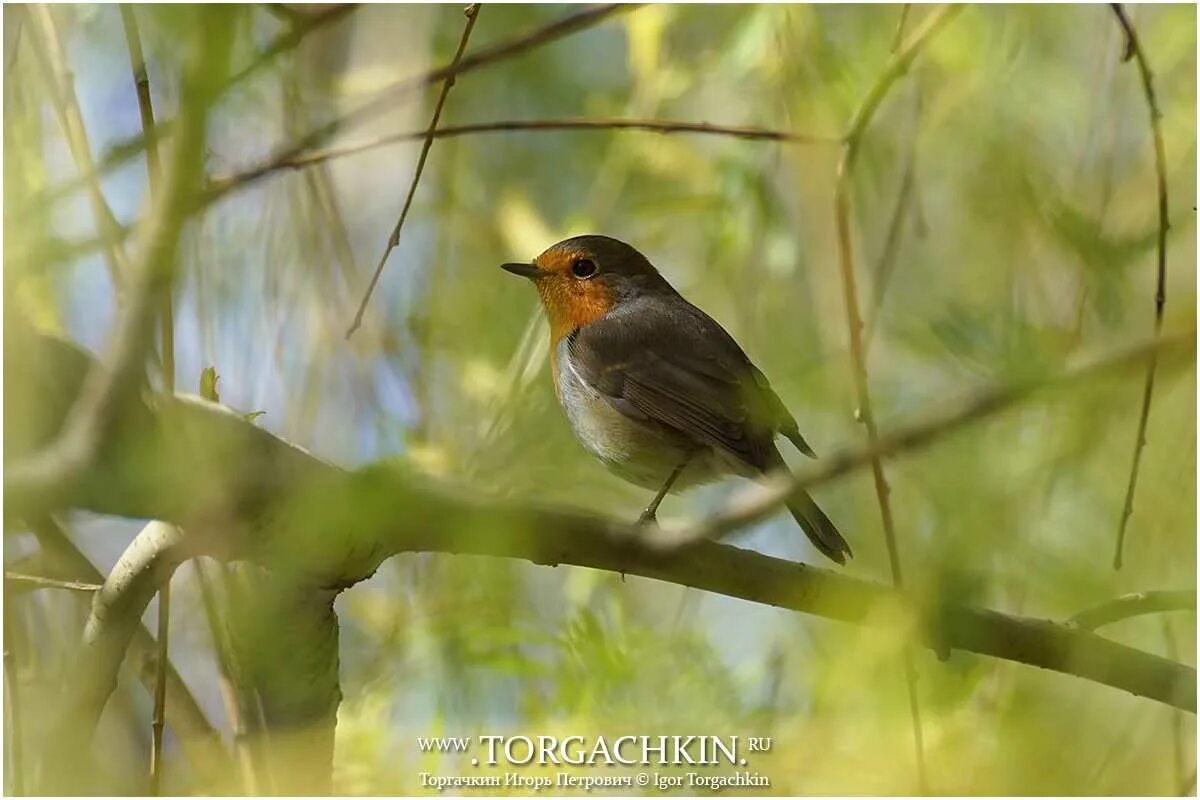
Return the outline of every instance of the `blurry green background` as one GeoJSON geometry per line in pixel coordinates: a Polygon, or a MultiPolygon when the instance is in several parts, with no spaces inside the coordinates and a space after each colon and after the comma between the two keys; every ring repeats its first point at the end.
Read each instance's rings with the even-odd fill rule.
{"type": "MultiPolygon", "coordinates": [[[[625,131],[496,133],[435,141],[405,232],[355,338],[342,339],[409,185],[420,143],[398,143],[300,171],[283,171],[225,198],[186,231],[175,310],[178,387],[195,392],[202,367],[216,366],[223,402],[263,414],[256,423],[346,467],[392,457],[494,494],[635,516],[649,498],[607,473],[576,445],[555,400],[546,364],[546,332],[531,287],[496,268],[579,232],[609,233],[640,248],[684,295],[722,322],[767,375],[819,454],[859,443],[832,216],[837,147],[625,131]]],[[[881,429],[930,413],[988,383],[1035,376],[1147,339],[1152,331],[1156,215],[1153,153],[1144,94],[1108,6],[967,7],[937,35],[884,102],[866,136],[853,182],[853,230],[875,408],[881,429]]],[[[417,793],[417,771],[457,772],[465,758],[418,754],[414,737],[492,733],[776,736],[775,752],[752,760],[775,794],[915,792],[908,711],[896,637],[635,578],[469,557],[403,555],[340,598],[342,691],[335,789],[350,793],[417,793]]],[[[961,601],[1055,619],[1127,591],[1195,588],[1195,369],[1161,373],[1122,571],[1110,567],[1141,397],[1140,369],[1050,394],[886,465],[907,580],[961,601]]],[[[649,6],[457,80],[441,124],[570,117],[641,117],[756,126],[837,137],[888,59],[901,6],[649,6]]],[[[917,654],[931,786],[945,793],[1176,793],[1194,783],[1195,718],[1079,679],[957,652],[945,663],[917,654]]],[[[47,103],[16,5],[4,7],[5,308],[97,350],[112,323],[115,299],[101,257],[46,257],[51,245],[96,235],[83,192],[48,206],[34,200],[78,175],[47,103]]],[[[228,175],[403,78],[449,60],[462,30],[462,6],[362,6],[225,95],[210,129],[207,171],[228,175]]],[[[1171,204],[1167,331],[1195,323],[1196,25],[1194,6],[1129,7],[1156,76],[1171,204]]],[[[60,6],[54,9],[95,154],[141,130],[117,8],[60,6]]],[[[42,590],[15,600],[22,690],[51,698],[83,619],[77,598],[42,590]]],[[[821,488],[816,497],[854,546],[850,575],[889,578],[871,477],[865,471],[821,488]]],[[[225,725],[209,638],[190,569],[178,573],[171,654],[216,724],[225,725]]],[[[98,746],[114,774],[143,772],[150,701],[132,680],[110,702],[98,746]]],[[[159,119],[174,113],[181,13],[166,6],[137,7],[159,119]]],[[[1195,663],[1195,616],[1179,614],[1126,621],[1105,631],[1119,641],[1195,663]]],[[[572,10],[567,6],[484,5],[467,52],[521,34],[572,10]]],[[[238,17],[235,70],[309,8],[228,7],[238,17]]],[[[415,95],[335,140],[348,145],[427,125],[436,91],[415,95]]],[[[71,534],[106,570],[141,523],[76,516],[71,534]]],[[[742,534],[736,543],[789,559],[820,560],[786,514],[742,534]]],[[[139,157],[103,180],[120,221],[134,222],[145,204],[146,167],[139,157]]],[[[661,519],[700,518],[742,487],[727,482],[666,500],[661,519]]],[[[6,560],[30,551],[29,540],[5,538],[6,560]]],[[[905,25],[913,31],[933,8],[913,7],[905,25]]],[[[173,790],[204,790],[181,771],[173,790]]]]}

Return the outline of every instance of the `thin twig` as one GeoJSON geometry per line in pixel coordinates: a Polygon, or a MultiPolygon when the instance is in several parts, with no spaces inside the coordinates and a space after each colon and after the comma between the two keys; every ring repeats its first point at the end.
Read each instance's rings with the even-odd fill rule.
{"type": "Polygon", "coordinates": [[[170,615],[170,589],[172,573],[165,576],[158,590],[159,601],[158,605],[157,636],[158,655],[153,699],[154,703],[152,715],[152,743],[151,750],[149,791],[151,795],[157,796],[161,795],[163,744],[163,735],[165,727],[166,691],[166,674],[169,655],[170,615]]]}
{"type": "MultiPolygon", "coordinates": [[[[270,166],[272,170],[299,169],[342,157],[354,155],[397,143],[431,138],[440,139],[467,135],[521,131],[538,132],[608,130],[638,130],[662,134],[683,133],[734,137],[748,140],[771,141],[805,145],[839,145],[842,138],[752,127],[722,125],[698,122],[645,119],[603,118],[564,118],[537,120],[501,120],[442,127],[435,130],[408,131],[390,135],[364,143],[303,152],[289,159],[277,160],[270,166]]],[[[223,193],[265,175],[261,166],[241,173],[213,178],[210,187],[223,193]]]]}
{"type": "Polygon", "coordinates": [[[129,273],[129,265],[123,247],[122,228],[105,198],[96,172],[87,131],[73,86],[74,80],[64,54],[51,8],[39,3],[28,7],[33,25],[32,36],[36,58],[42,70],[53,108],[77,169],[84,181],[96,225],[104,244],[103,250],[113,285],[119,288],[129,273]]]}
{"type": "MultiPolygon", "coordinates": [[[[255,167],[238,175],[237,180],[210,185],[188,212],[194,214],[202,211],[220,199],[232,189],[244,186],[284,168],[297,158],[319,146],[344,128],[359,124],[392,107],[398,99],[412,92],[438,83],[449,78],[511,58],[537,47],[597,24],[613,14],[636,9],[638,4],[608,4],[575,12],[525,35],[490,47],[461,60],[454,69],[445,66],[400,82],[367,103],[311,131],[296,142],[284,147],[255,167]]],[[[71,254],[80,255],[90,252],[86,242],[71,248],[71,254]]],[[[140,142],[124,143],[126,148],[140,149],[140,142]]],[[[52,196],[57,197],[78,187],[68,187],[52,196]]],[[[158,129],[162,134],[168,123],[159,123],[158,129]]],[[[123,152],[116,163],[121,163],[129,155],[123,152]]]]}
{"type": "MultiPolygon", "coordinates": [[[[152,200],[156,197],[161,170],[161,162],[150,86],[139,29],[132,5],[122,2],[119,6],[139,109],[141,124],[146,144],[146,153],[149,194],[152,200]]],[[[173,297],[169,294],[164,297],[160,314],[160,359],[165,392],[173,393],[175,372],[173,307],[173,297]]]]}
{"type": "Polygon", "coordinates": [[[408,214],[430,150],[433,142],[435,132],[449,93],[455,82],[453,71],[458,67],[471,34],[477,20],[481,4],[473,3],[465,9],[466,22],[456,50],[450,64],[451,75],[445,79],[432,116],[417,163],[399,218],[389,237],[384,250],[354,316],[353,320],[345,334],[348,340],[361,325],[363,315],[391,252],[398,246],[401,231],[408,214]]]}
{"type": "MultiPolygon", "coordinates": [[[[529,33],[484,49],[459,61],[401,81],[384,90],[371,100],[316,128],[296,141],[282,148],[254,169],[242,174],[241,183],[247,183],[278,170],[280,166],[317,147],[344,129],[360,124],[393,107],[398,100],[412,93],[480,68],[509,59],[573,33],[592,27],[614,14],[635,9],[637,4],[606,4],[574,12],[529,33]]],[[[211,187],[200,207],[206,207],[228,191],[226,186],[211,187]]]]}
{"type": "Polygon", "coordinates": [[[1126,595],[1102,603],[1073,615],[1068,622],[1087,630],[1091,630],[1136,616],[1176,611],[1196,611],[1197,593],[1193,590],[1165,591],[1149,591],[1126,595]]]}
{"type": "Polygon", "coordinates": [[[5,583],[22,584],[34,588],[52,588],[83,592],[94,592],[100,588],[100,584],[78,581],[57,579],[44,576],[5,571],[4,576],[5,583]]]}
{"type": "MultiPolygon", "coordinates": [[[[878,106],[896,81],[905,71],[929,39],[957,11],[954,6],[946,6],[933,13],[907,43],[891,57],[883,72],[868,92],[849,126],[837,172],[835,191],[835,217],[840,267],[850,343],[850,352],[858,407],[857,416],[865,424],[870,450],[878,450],[879,435],[872,408],[862,337],[863,325],[859,309],[851,243],[850,220],[850,179],[860,142],[878,106]]],[[[890,492],[880,456],[876,454],[870,459],[893,585],[902,590],[904,583],[889,496],[890,492]]],[[[906,646],[903,653],[904,672],[912,722],[919,794],[928,794],[920,704],[916,688],[916,676],[911,653],[906,646]]]]}
{"type": "MultiPolygon", "coordinates": [[[[1169,224],[1165,147],[1160,123],[1161,117],[1154,88],[1151,69],[1135,29],[1119,3],[1113,3],[1112,8],[1126,38],[1125,61],[1132,57],[1136,59],[1149,112],[1150,125],[1154,146],[1155,167],[1157,182],[1158,229],[1157,242],[1157,287],[1155,295],[1155,311],[1154,330],[1157,337],[1161,332],[1166,296],[1166,241],[1169,224]]],[[[1114,569],[1120,569],[1123,562],[1123,550],[1128,523],[1133,511],[1133,503],[1140,467],[1141,458],[1146,442],[1146,432],[1155,385],[1156,361],[1148,362],[1130,474],[1118,531],[1113,563],[1114,569]]]]}
{"type": "MultiPolygon", "coordinates": [[[[130,5],[123,3],[119,5],[142,127],[147,144],[146,155],[149,194],[152,202],[157,199],[160,171],[160,159],[150,87],[139,30],[134,12],[130,5]]],[[[154,795],[160,795],[162,766],[163,736],[165,724],[166,683],[169,658],[169,631],[171,600],[169,576],[159,588],[156,678],[153,701],[149,791],[154,795]]],[[[164,392],[173,395],[175,369],[174,346],[173,300],[169,286],[162,294],[160,316],[160,351],[164,392]]]]}

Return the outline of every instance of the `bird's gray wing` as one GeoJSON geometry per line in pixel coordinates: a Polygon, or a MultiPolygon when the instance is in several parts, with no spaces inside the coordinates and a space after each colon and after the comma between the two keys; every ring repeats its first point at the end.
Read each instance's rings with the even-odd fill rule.
{"type": "Polygon", "coordinates": [[[734,341],[715,321],[677,297],[674,303],[661,303],[648,299],[629,302],[616,311],[571,333],[568,342],[571,364],[580,377],[629,417],[657,422],[697,443],[722,449],[760,471],[775,466],[778,456],[773,443],[775,433],[796,425],[766,381],[734,341]]]}

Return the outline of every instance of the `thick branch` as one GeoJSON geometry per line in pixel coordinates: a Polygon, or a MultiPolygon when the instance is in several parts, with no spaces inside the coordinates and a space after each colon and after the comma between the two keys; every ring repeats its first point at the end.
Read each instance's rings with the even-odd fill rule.
{"type": "Polygon", "coordinates": [[[882,585],[704,540],[668,553],[644,543],[639,526],[570,512],[510,505],[444,484],[431,483],[404,470],[376,468],[349,475],[215,404],[183,398],[164,405],[142,431],[129,430],[115,446],[112,462],[120,465],[81,485],[71,504],[101,513],[171,520],[186,527],[188,520],[221,508],[244,524],[215,525],[204,530],[220,531],[193,545],[217,557],[251,559],[299,583],[334,590],[367,577],[387,557],[408,550],[515,557],[542,564],[567,564],[630,573],[850,622],[876,624],[913,624],[930,646],[973,651],[1079,676],[1190,710],[1195,708],[1195,669],[1102,639],[1079,628],[950,604],[927,608],[914,606],[904,595],[882,585]]]}

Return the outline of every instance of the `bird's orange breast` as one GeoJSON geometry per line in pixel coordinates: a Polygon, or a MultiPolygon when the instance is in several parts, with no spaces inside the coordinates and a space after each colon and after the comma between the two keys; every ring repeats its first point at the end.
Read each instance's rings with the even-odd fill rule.
{"type": "Polygon", "coordinates": [[[602,317],[610,311],[615,304],[612,294],[603,284],[593,281],[576,281],[563,275],[551,274],[537,280],[537,288],[549,322],[551,338],[550,345],[551,370],[556,391],[561,401],[561,389],[558,376],[557,351],[559,342],[573,331],[602,317]]]}

